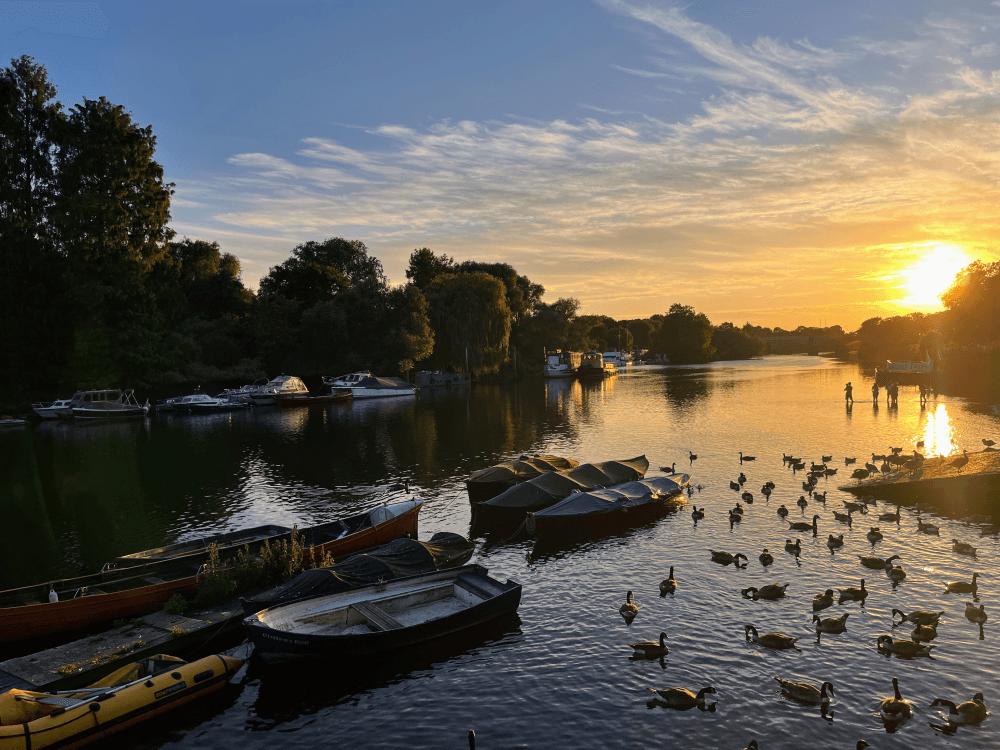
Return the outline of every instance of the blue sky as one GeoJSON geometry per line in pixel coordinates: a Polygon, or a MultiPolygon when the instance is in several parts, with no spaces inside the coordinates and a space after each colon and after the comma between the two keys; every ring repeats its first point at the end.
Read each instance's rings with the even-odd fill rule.
{"type": "Polygon", "coordinates": [[[506,261],[547,288],[547,298],[577,296],[585,311],[623,317],[650,315],[681,301],[722,320],[786,326],[825,321],[852,327],[867,317],[924,310],[934,283],[971,258],[997,259],[997,160],[1000,153],[1000,8],[996,2],[549,2],[464,3],[426,2],[224,3],[0,3],[0,48],[4,61],[27,53],[46,66],[64,104],[105,95],[158,136],[158,158],[177,187],[170,223],[180,235],[217,241],[243,261],[245,281],[252,285],[299,242],[335,236],[364,240],[395,282],[403,282],[408,254],[423,245],[456,257],[506,261]]]}

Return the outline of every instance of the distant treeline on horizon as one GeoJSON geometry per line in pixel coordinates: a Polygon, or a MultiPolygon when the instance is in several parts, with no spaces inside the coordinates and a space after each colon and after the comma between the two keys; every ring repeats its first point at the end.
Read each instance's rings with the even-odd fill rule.
{"type": "Polygon", "coordinates": [[[679,364],[760,357],[777,338],[812,337],[826,350],[846,354],[850,346],[869,359],[916,353],[934,335],[942,341],[996,343],[1000,323],[999,264],[972,264],[944,297],[946,313],[866,320],[854,335],[837,326],[786,331],[725,322],[717,326],[691,306],[675,303],[663,314],[628,320],[579,313],[580,301],[570,298],[543,303],[544,288],[505,263],[460,262],[426,248],[413,250],[403,286],[389,286],[381,263],[361,241],[333,238],[296,245],[286,261],[271,268],[255,294],[242,284],[240,261],[214,242],[177,238],[168,225],[172,186],[153,157],[157,141],[150,127],[140,127],[123,108],[101,97],[64,109],[43,67],[25,55],[0,72],[0,171],[10,177],[0,182],[0,299],[3,306],[0,377],[8,405],[91,387],[172,388],[233,385],[282,372],[310,376],[369,369],[378,374],[401,374],[412,369],[468,370],[477,376],[511,377],[540,372],[545,349],[646,349],[679,364]]]}

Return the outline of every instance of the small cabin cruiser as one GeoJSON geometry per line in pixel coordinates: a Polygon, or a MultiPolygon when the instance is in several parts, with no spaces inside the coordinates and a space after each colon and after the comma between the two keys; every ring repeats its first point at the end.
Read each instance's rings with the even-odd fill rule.
{"type": "Polygon", "coordinates": [[[255,405],[274,405],[276,395],[287,396],[293,396],[297,395],[308,396],[309,390],[300,378],[288,375],[280,375],[249,395],[255,405]]]}
{"type": "Polygon", "coordinates": [[[605,363],[609,363],[613,365],[617,368],[622,368],[633,365],[632,355],[629,353],[617,351],[608,351],[603,353],[602,357],[605,363]]]}
{"type": "Polygon", "coordinates": [[[570,378],[577,376],[577,370],[581,363],[582,357],[581,353],[562,350],[546,351],[546,363],[543,372],[544,377],[549,378],[570,378]]]}
{"type": "Polygon", "coordinates": [[[174,411],[185,414],[189,414],[195,411],[195,406],[201,404],[214,404],[217,400],[200,391],[200,389],[196,389],[195,393],[185,396],[178,400],[173,400],[173,407],[174,411]]]}
{"type": "Polygon", "coordinates": [[[128,389],[124,391],[110,389],[79,392],[73,397],[73,417],[79,419],[106,419],[124,417],[139,417],[144,416],[148,413],[149,407],[148,399],[144,405],[139,405],[135,398],[133,389],[128,389]]]}
{"type": "Polygon", "coordinates": [[[354,399],[409,396],[415,396],[417,387],[398,378],[373,376],[369,371],[360,371],[335,378],[323,377],[323,384],[334,388],[348,388],[352,393],[354,399]]]}
{"type": "Polygon", "coordinates": [[[605,361],[601,353],[596,351],[592,351],[582,355],[581,363],[577,370],[578,375],[581,379],[615,377],[618,373],[615,365],[605,361]]]}
{"type": "Polygon", "coordinates": [[[72,398],[68,398],[46,403],[41,402],[33,403],[32,408],[38,416],[44,419],[69,418],[72,417],[72,398]]]}

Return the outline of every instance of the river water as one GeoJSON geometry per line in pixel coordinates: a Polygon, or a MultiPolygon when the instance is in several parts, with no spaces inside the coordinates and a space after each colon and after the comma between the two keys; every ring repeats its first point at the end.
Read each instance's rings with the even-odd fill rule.
{"type": "Polygon", "coordinates": [[[997,539],[963,516],[999,512],[996,498],[947,498],[926,519],[942,526],[940,537],[917,534],[915,508],[903,506],[901,524],[878,523],[886,537],[872,549],[864,522],[849,528],[832,519],[847,494],[836,488],[850,481],[845,455],[863,461],[896,445],[911,450],[920,439],[926,456],[981,449],[981,438],[1000,439],[1000,422],[987,407],[940,395],[921,409],[915,389],[902,388],[898,409],[872,408],[869,379],[855,365],[812,357],[769,357],[752,361],[632,372],[602,383],[528,381],[510,388],[490,386],[420,395],[415,402],[382,401],[311,409],[152,419],[143,423],[93,424],[48,423],[0,436],[0,494],[6,531],[0,551],[0,588],[93,571],[117,555],[213,531],[269,523],[308,525],[357,512],[378,503],[378,488],[405,480],[424,504],[419,537],[447,530],[469,535],[471,515],[463,481],[472,471],[524,453],[550,453],[591,461],[647,455],[652,477],[672,461],[703,487],[677,512],[638,527],[537,548],[531,540],[477,535],[476,562],[525,586],[518,616],[411,653],[391,654],[348,672],[331,663],[277,671],[254,663],[242,688],[118,741],[115,746],[206,748],[331,746],[465,748],[468,729],[476,729],[479,748],[742,748],[753,738],[767,748],[852,748],[861,737],[877,748],[998,747],[997,717],[947,738],[931,728],[942,716],[928,705],[936,697],[962,702],[981,690],[994,713],[1000,708],[997,539]],[[911,626],[892,628],[892,608],[944,610],[933,659],[886,657],[876,650],[876,638],[885,633],[908,637],[911,626]],[[857,585],[862,577],[871,593],[865,603],[836,604],[821,615],[849,614],[846,633],[815,638],[811,598],[826,589],[857,585]],[[798,509],[802,478],[782,463],[783,452],[814,461],[831,454],[840,474],[819,482],[828,502],[798,509]],[[714,711],[677,711],[651,703],[649,688],[686,687],[696,691],[711,684],[718,692],[714,711]],[[828,713],[783,698],[773,677],[835,684],[836,696],[828,713]],[[878,715],[878,701],[892,693],[892,676],[918,708],[914,719],[888,735],[878,715]],[[968,595],[942,595],[947,580],[970,580],[974,570],[989,619],[983,631],[963,617],[968,595]],[[774,512],[784,502],[798,519],[820,514],[818,538],[800,531],[801,557],[783,552],[788,527],[774,512]],[[772,652],[743,639],[744,624],[799,637],[799,650],[772,652]],[[898,555],[909,576],[895,588],[883,573],[861,568],[858,554],[898,555]],[[728,486],[743,469],[755,498],[742,523],[731,527],[726,512],[739,498],[728,486]],[[632,660],[628,641],[653,639],[665,630],[671,652],[661,661],[632,660]],[[772,602],[744,600],[739,590],[772,582],[789,583],[788,597],[772,602]],[[746,570],[712,563],[708,548],[747,554],[746,570]],[[640,613],[629,626],[617,612],[628,588],[636,592],[640,613]],[[951,551],[953,536],[980,547],[977,561],[951,551]],[[672,565],[680,588],[662,599],[657,587],[672,565]],[[827,533],[845,534],[845,545],[833,555],[826,547],[827,533]],[[853,381],[857,402],[848,410],[842,395],[845,382],[853,381]],[[756,558],[765,546],[776,558],[766,571],[756,558]],[[767,503],[758,490],[769,479],[777,488],[767,503]],[[690,503],[706,508],[704,520],[692,522],[690,503]],[[758,458],[740,466],[738,450],[758,458]]]}

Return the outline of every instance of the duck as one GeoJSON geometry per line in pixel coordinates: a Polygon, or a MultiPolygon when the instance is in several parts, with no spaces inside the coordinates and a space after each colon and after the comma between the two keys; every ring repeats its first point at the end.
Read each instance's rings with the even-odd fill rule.
{"type": "Polygon", "coordinates": [[[922,625],[917,622],[911,634],[911,640],[925,642],[932,640],[937,637],[936,625],[922,625]]]}
{"type": "Polygon", "coordinates": [[[882,521],[886,521],[899,523],[901,518],[898,506],[895,513],[885,513],[878,516],[878,520],[882,521]]]}
{"type": "Polygon", "coordinates": [[[759,589],[755,587],[749,587],[741,591],[742,596],[757,601],[758,599],[773,600],[783,597],[789,585],[787,583],[783,585],[779,584],[767,584],[759,589]]]}
{"type": "Polygon", "coordinates": [[[738,561],[741,557],[744,561],[748,561],[747,557],[741,553],[732,554],[724,551],[715,551],[710,549],[712,560],[717,563],[726,564],[736,563],[738,566],[738,561]]]}
{"type": "Polygon", "coordinates": [[[789,522],[790,526],[790,530],[794,530],[805,531],[812,530],[814,534],[818,533],[818,528],[817,523],[820,517],[817,513],[813,517],[811,522],[802,521],[796,522],[789,522]]]}
{"type": "Polygon", "coordinates": [[[985,605],[980,605],[978,610],[973,602],[968,602],[966,605],[965,615],[967,619],[976,624],[982,625],[987,621],[988,617],[987,613],[985,613],[985,605]]]}
{"type": "Polygon", "coordinates": [[[935,645],[914,641],[907,639],[894,639],[888,635],[881,635],[877,640],[877,646],[879,650],[907,657],[922,656],[930,656],[930,651],[935,645]]]}
{"type": "Polygon", "coordinates": [[[892,613],[893,617],[898,614],[901,618],[900,623],[905,622],[910,622],[924,626],[934,625],[935,627],[944,613],[944,610],[936,613],[924,610],[914,610],[907,614],[898,609],[893,608],[892,613]]]}
{"type": "Polygon", "coordinates": [[[756,456],[744,455],[742,451],[740,451],[740,463],[747,462],[751,462],[756,460],[756,456]]]}
{"type": "Polygon", "coordinates": [[[800,508],[804,508],[808,506],[808,502],[804,496],[800,496],[796,503],[800,508]]]}
{"type": "Polygon", "coordinates": [[[895,676],[892,681],[894,692],[894,696],[890,698],[886,698],[881,701],[879,707],[880,714],[883,720],[887,722],[903,722],[913,716],[913,708],[911,703],[903,699],[898,686],[898,680],[895,676]]]}
{"type": "Polygon", "coordinates": [[[940,527],[933,524],[923,522],[919,517],[917,520],[917,530],[922,533],[933,535],[939,535],[940,527]]]}
{"type": "Polygon", "coordinates": [[[626,602],[622,604],[619,611],[622,616],[629,622],[638,614],[638,607],[633,600],[633,592],[628,589],[626,597],[626,602]]]}
{"type": "Polygon", "coordinates": [[[861,582],[860,588],[852,587],[847,587],[843,589],[838,589],[839,595],[839,602],[842,603],[846,601],[863,601],[867,596],[869,592],[865,589],[865,580],[861,578],[861,582]]]}
{"type": "Polygon", "coordinates": [[[651,641],[631,643],[628,644],[638,656],[644,656],[648,658],[657,658],[668,654],[669,649],[664,642],[667,637],[666,633],[662,631],[659,637],[659,641],[651,641]]]}
{"type": "Polygon", "coordinates": [[[658,696],[660,700],[670,707],[681,709],[688,709],[705,703],[705,696],[710,693],[717,694],[717,690],[713,687],[709,686],[701,689],[697,694],[683,688],[673,688],[661,689],[647,688],[652,692],[658,696]]]}
{"type": "Polygon", "coordinates": [[[961,473],[961,469],[969,462],[968,452],[963,449],[963,455],[957,457],[950,462],[950,465],[961,473]]]}
{"type": "Polygon", "coordinates": [[[956,593],[965,594],[970,593],[974,595],[977,593],[977,583],[978,573],[974,571],[971,582],[961,581],[949,582],[944,592],[945,594],[952,593],[956,593]]]}
{"type": "Polygon", "coordinates": [[[786,517],[789,513],[789,512],[783,503],[777,510],[777,514],[782,518],[786,517]]]}
{"type": "Polygon", "coordinates": [[[797,556],[801,553],[801,548],[799,539],[796,539],[794,543],[789,539],[786,539],[785,547],[785,551],[793,554],[797,556]]]}
{"type": "Polygon", "coordinates": [[[700,509],[694,504],[691,515],[694,520],[698,520],[703,519],[705,515],[704,508],[700,509]]]}
{"type": "Polygon", "coordinates": [[[996,444],[994,440],[990,439],[981,439],[982,444],[986,447],[989,448],[993,447],[996,444]]]}
{"type": "Polygon", "coordinates": [[[967,555],[972,557],[976,557],[977,549],[970,544],[965,542],[962,542],[956,539],[952,539],[953,549],[956,553],[967,555]]]}
{"type": "Polygon", "coordinates": [[[846,523],[850,526],[852,523],[851,511],[849,509],[847,514],[834,511],[835,520],[846,523]]]}
{"type": "Polygon", "coordinates": [[[675,593],[677,586],[676,580],[674,578],[674,567],[671,565],[668,577],[669,578],[662,580],[659,587],[661,595],[671,594],[675,593]]]}
{"type": "Polygon", "coordinates": [[[817,615],[813,614],[813,620],[816,625],[817,632],[836,634],[842,633],[846,631],[846,620],[850,615],[850,613],[844,613],[841,617],[835,618],[821,618],[817,615]]]}
{"type": "Polygon", "coordinates": [[[842,534],[835,536],[831,534],[828,536],[827,546],[832,550],[843,546],[844,542],[844,535],[842,534]]]}
{"type": "Polygon", "coordinates": [[[899,565],[887,570],[887,575],[894,583],[898,583],[905,579],[907,575],[906,570],[899,565]]]}
{"type": "Polygon", "coordinates": [[[883,559],[876,556],[866,556],[858,555],[859,559],[864,567],[875,569],[881,569],[888,570],[892,568],[892,560],[899,559],[900,555],[894,555],[886,559],[883,559]]]}
{"type": "Polygon", "coordinates": [[[884,536],[880,531],[879,527],[870,527],[870,531],[866,534],[866,538],[873,544],[878,541],[882,540],[884,536]]]}
{"type": "Polygon", "coordinates": [[[774,560],[773,555],[770,554],[766,547],[759,556],[759,559],[762,565],[766,567],[772,564],[774,560]]]}
{"type": "Polygon", "coordinates": [[[771,632],[760,636],[755,626],[748,624],[745,627],[745,634],[746,640],[774,650],[782,650],[796,648],[795,644],[796,638],[784,634],[771,632]]]}
{"type": "Polygon", "coordinates": [[[819,689],[808,683],[787,681],[775,676],[774,678],[779,684],[782,691],[790,697],[798,701],[814,705],[829,703],[831,697],[836,697],[833,684],[825,681],[819,689]]]}
{"type": "Polygon", "coordinates": [[[814,612],[822,610],[832,606],[834,598],[833,589],[827,589],[824,593],[814,596],[812,608],[814,612]]]}
{"type": "Polygon", "coordinates": [[[951,701],[943,699],[935,699],[929,707],[946,706],[949,710],[948,721],[952,724],[964,724],[969,725],[981,723],[986,717],[988,712],[985,705],[983,692],[979,692],[970,700],[957,705],[951,701]]]}
{"type": "Polygon", "coordinates": [[[689,449],[689,461],[692,462],[698,458],[698,455],[694,454],[689,449]]]}
{"type": "Polygon", "coordinates": [[[676,468],[676,461],[669,466],[670,467],[664,466],[660,466],[660,470],[668,474],[676,474],[675,466],[676,468]]]}

